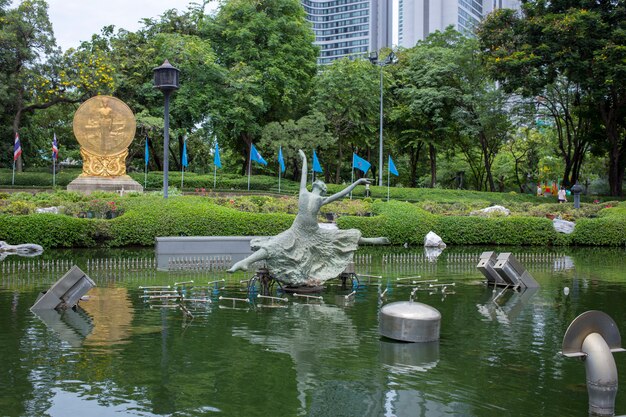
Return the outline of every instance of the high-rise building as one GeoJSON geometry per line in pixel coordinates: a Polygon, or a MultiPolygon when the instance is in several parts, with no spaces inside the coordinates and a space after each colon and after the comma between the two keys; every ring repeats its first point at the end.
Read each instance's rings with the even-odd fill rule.
{"type": "Polygon", "coordinates": [[[485,16],[494,10],[504,8],[519,9],[521,0],[398,0],[398,46],[412,47],[419,41],[425,39],[429,34],[438,30],[443,31],[447,27],[451,25],[460,32],[471,33],[475,27],[485,16]]]}
{"type": "Polygon", "coordinates": [[[392,47],[392,0],[301,0],[307,15],[307,20],[311,22],[316,37],[315,42],[321,49],[317,64],[327,64],[339,58],[365,56],[371,51],[378,51],[381,47],[392,47]]]}

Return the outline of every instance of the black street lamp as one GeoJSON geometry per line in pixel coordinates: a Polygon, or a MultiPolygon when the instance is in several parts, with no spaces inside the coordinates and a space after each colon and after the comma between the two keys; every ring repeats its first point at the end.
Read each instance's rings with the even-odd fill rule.
{"type": "Polygon", "coordinates": [[[160,89],[163,93],[165,98],[164,113],[164,138],[163,181],[163,192],[164,198],[168,198],[168,178],[169,164],[168,160],[169,142],[169,99],[171,92],[179,88],[179,70],[171,65],[167,59],[166,59],[162,65],[153,69],[154,75],[154,87],[160,89]]]}
{"type": "Polygon", "coordinates": [[[381,186],[383,185],[383,67],[390,64],[394,63],[395,54],[392,50],[387,57],[383,60],[379,60],[378,52],[374,51],[370,52],[369,59],[373,65],[380,65],[380,123],[379,130],[380,134],[379,139],[379,178],[378,185],[381,186]]]}

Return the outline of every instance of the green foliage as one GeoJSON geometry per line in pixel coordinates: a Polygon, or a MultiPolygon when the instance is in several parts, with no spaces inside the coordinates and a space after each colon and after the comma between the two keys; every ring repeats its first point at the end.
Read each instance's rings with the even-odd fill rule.
{"type": "Polygon", "coordinates": [[[289,228],[293,220],[293,215],[275,213],[263,215],[259,214],[238,212],[236,210],[212,204],[205,199],[194,197],[172,198],[164,201],[160,199],[151,201],[144,201],[134,206],[123,215],[110,221],[110,233],[112,237],[110,244],[114,246],[141,245],[153,245],[156,236],[242,236],[255,235],[259,236],[274,235],[289,228]]]}
{"type": "Polygon", "coordinates": [[[514,245],[538,245],[543,246],[552,244],[557,234],[554,229],[551,221],[544,218],[523,217],[513,216],[508,217],[450,216],[440,216],[434,231],[448,244],[462,245],[479,244],[514,245]]]}
{"type": "Polygon", "coordinates": [[[12,244],[29,243],[37,243],[45,248],[62,247],[91,247],[102,243],[107,237],[107,227],[103,220],[92,220],[75,218],[67,216],[51,214],[33,214],[21,216],[13,216],[0,214],[0,239],[12,244]]]}
{"type": "Polygon", "coordinates": [[[337,220],[337,224],[341,229],[356,228],[361,230],[364,236],[369,237],[385,236],[389,238],[393,244],[402,244],[406,242],[410,244],[414,244],[423,243],[424,236],[431,230],[435,223],[436,217],[412,204],[392,201],[388,203],[377,201],[372,204],[373,212],[378,216],[370,217],[359,217],[347,216],[341,217],[337,220]]]}
{"type": "MultiPolygon", "coordinates": [[[[274,197],[254,195],[210,198],[206,196],[172,196],[166,200],[157,194],[131,194],[121,197],[116,194],[99,192],[86,197],[76,193],[57,192],[53,193],[16,193],[0,201],[0,239],[13,243],[35,243],[50,247],[153,245],[156,236],[229,235],[274,235],[290,227],[297,211],[297,197],[274,197]],[[35,208],[53,205],[63,207],[63,214],[31,214],[35,208]],[[96,217],[106,217],[107,213],[114,211],[118,216],[112,219],[77,218],[78,213],[87,211],[94,213],[96,217]]],[[[442,203],[429,202],[416,204],[406,202],[363,199],[343,199],[325,206],[322,213],[340,213],[337,223],[340,228],[358,228],[367,237],[388,236],[394,244],[421,245],[425,235],[431,230],[440,235],[447,244],[520,245],[602,245],[617,246],[626,244],[626,202],[609,202],[601,204],[585,204],[581,210],[573,210],[570,204],[541,204],[537,210],[538,217],[532,217],[522,209],[533,210],[530,202],[518,202],[513,205],[513,210],[520,210],[520,214],[504,217],[483,217],[466,215],[476,206],[483,206],[485,200],[471,200],[471,192],[461,201],[448,200],[442,203]],[[555,233],[551,220],[544,217],[547,211],[563,218],[576,215],[576,228],[572,235],[555,233]],[[580,213],[587,213],[594,218],[583,218],[580,213]]],[[[436,190],[440,198],[452,198],[443,190],[436,190]]],[[[495,194],[478,192],[478,196],[495,194]]]]}
{"type": "Polygon", "coordinates": [[[523,94],[527,97],[546,96],[547,100],[558,99],[558,103],[546,106],[549,112],[558,111],[554,118],[556,123],[569,123],[580,126],[581,132],[560,125],[559,130],[567,128],[567,138],[562,138],[564,145],[584,154],[590,147],[581,141],[594,140],[594,147],[608,152],[609,159],[608,176],[612,195],[621,195],[624,169],[622,144],[623,139],[616,126],[622,126],[626,94],[624,75],[626,68],[623,17],[626,12],[626,3],[619,1],[592,2],[584,0],[567,1],[532,1],[524,2],[521,13],[503,9],[489,15],[481,24],[478,31],[484,61],[490,74],[499,81],[504,90],[523,94]],[[558,87],[558,91],[550,91],[558,84],[563,84],[565,88],[558,87]],[[593,130],[600,130],[603,135],[592,135],[593,130]],[[573,103],[568,112],[561,112],[573,103]]]}
{"type": "Polygon", "coordinates": [[[351,151],[363,150],[374,147],[375,143],[377,125],[376,121],[379,113],[379,101],[372,99],[379,95],[379,69],[366,60],[344,58],[333,62],[320,71],[316,79],[314,102],[314,107],[324,115],[327,120],[336,143],[326,154],[326,164],[329,170],[334,170],[336,175],[334,180],[338,181],[342,163],[351,162],[351,151]]]}

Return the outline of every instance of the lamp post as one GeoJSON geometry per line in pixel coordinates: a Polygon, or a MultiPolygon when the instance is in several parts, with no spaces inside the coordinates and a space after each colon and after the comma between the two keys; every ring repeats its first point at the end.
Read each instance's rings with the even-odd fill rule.
{"type": "Polygon", "coordinates": [[[387,57],[383,60],[379,60],[378,52],[374,51],[370,52],[369,59],[373,65],[379,65],[380,69],[380,105],[379,146],[379,176],[378,185],[381,186],[383,185],[383,67],[387,65],[392,64],[395,56],[392,50],[387,57]]]}
{"type": "Polygon", "coordinates": [[[171,65],[166,58],[162,65],[153,69],[154,75],[154,87],[160,89],[163,93],[165,98],[164,113],[164,136],[163,183],[163,192],[164,198],[168,198],[168,178],[169,164],[168,160],[169,142],[169,99],[171,92],[179,88],[179,70],[171,65]]]}

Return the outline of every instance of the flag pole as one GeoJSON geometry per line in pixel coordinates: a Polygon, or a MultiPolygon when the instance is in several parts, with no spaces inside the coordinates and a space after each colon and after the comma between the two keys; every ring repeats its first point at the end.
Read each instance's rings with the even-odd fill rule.
{"type": "Polygon", "coordinates": [[[250,149],[250,154],[248,164],[248,191],[250,191],[250,184],[251,166],[251,147],[250,149]]]}
{"type": "Polygon", "coordinates": [[[279,169],[279,173],[278,190],[279,195],[281,191],[281,168],[279,163],[278,171],[279,169]]]}
{"type": "Polygon", "coordinates": [[[213,189],[215,190],[216,186],[216,173],[217,167],[214,163],[214,185],[213,189]]]}
{"type": "Polygon", "coordinates": [[[147,187],[147,174],[148,164],[143,164],[145,165],[144,172],[144,192],[147,187]]]}
{"type": "Polygon", "coordinates": [[[53,164],[53,188],[55,187],[55,183],[56,169],[56,165],[54,155],[54,153],[52,158],[53,164]]]}
{"type": "Polygon", "coordinates": [[[181,193],[183,188],[184,182],[184,171],[185,173],[184,164],[181,168],[181,193]]]}
{"type": "Polygon", "coordinates": [[[15,175],[16,161],[14,158],[13,167],[12,184],[13,187],[14,185],[15,175]]]}
{"type": "MultiPolygon", "coordinates": [[[[351,170],[351,184],[354,183],[354,165],[351,170]]],[[[350,198],[352,201],[352,189],[350,192],[350,198]]]]}
{"type": "Polygon", "coordinates": [[[389,190],[390,184],[390,167],[388,164],[388,173],[387,190],[387,202],[389,202],[390,196],[390,188],[389,190]]]}

